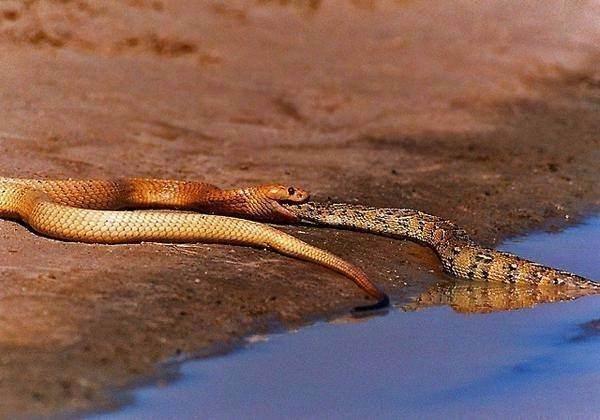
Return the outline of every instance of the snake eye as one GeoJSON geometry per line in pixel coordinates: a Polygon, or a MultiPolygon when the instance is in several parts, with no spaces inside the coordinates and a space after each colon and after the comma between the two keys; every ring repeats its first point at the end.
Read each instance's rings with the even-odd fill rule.
{"type": "Polygon", "coordinates": [[[290,195],[294,195],[296,191],[294,188],[295,187],[289,187],[288,190],[288,194],[290,195]]]}

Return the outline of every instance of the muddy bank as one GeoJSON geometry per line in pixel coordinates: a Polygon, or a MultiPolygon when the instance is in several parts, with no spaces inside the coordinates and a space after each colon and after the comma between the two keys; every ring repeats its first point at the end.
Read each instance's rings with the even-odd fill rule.
{"type": "MultiPolygon", "coordinates": [[[[474,9],[471,2],[446,3],[345,1],[333,2],[235,2],[198,4],[176,0],[168,2],[7,1],[0,4],[0,176],[73,177],[142,176],[205,179],[222,186],[278,181],[296,184],[314,192],[315,198],[415,208],[453,219],[486,245],[527,229],[570,223],[586,211],[600,207],[600,89],[598,8],[592,3],[558,7],[552,2],[499,2],[474,9]]],[[[366,299],[347,280],[322,268],[261,250],[211,245],[172,246],[160,245],[92,246],[44,239],[17,223],[1,221],[0,230],[0,413],[52,413],[114,406],[111,389],[157,372],[156,363],[183,353],[204,353],[225,347],[250,332],[286,327],[348,310],[366,299]]],[[[442,278],[436,257],[417,245],[348,232],[290,227],[285,230],[358,263],[401,304],[422,292],[442,278]]]]}

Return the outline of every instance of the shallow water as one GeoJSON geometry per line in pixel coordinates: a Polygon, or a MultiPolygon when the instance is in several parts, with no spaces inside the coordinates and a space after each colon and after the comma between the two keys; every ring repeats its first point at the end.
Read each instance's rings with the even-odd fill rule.
{"type": "MultiPolygon", "coordinates": [[[[320,323],[297,332],[270,336],[267,341],[222,357],[185,363],[181,368],[181,379],[166,387],[148,386],[134,392],[135,402],[116,413],[97,416],[93,418],[282,418],[351,418],[366,416],[415,418],[548,417],[600,418],[600,297],[592,296],[573,301],[539,305],[533,308],[491,313],[460,313],[447,306],[430,307],[411,312],[391,311],[388,315],[357,323],[320,323]]],[[[501,249],[550,265],[576,272],[595,279],[600,279],[600,217],[596,217],[560,233],[537,233],[504,244],[501,249]]],[[[484,304],[484,312],[495,309],[484,304]]]]}

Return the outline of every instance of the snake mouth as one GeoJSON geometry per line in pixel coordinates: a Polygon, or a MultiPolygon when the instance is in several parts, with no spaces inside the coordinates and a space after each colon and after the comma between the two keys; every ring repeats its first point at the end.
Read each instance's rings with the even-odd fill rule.
{"type": "Polygon", "coordinates": [[[275,200],[279,203],[285,205],[299,205],[304,203],[308,201],[310,197],[310,195],[308,192],[300,190],[294,190],[295,192],[288,197],[282,198],[275,200]]]}
{"type": "Polygon", "coordinates": [[[310,196],[308,194],[305,196],[300,197],[297,199],[282,199],[274,200],[277,202],[282,205],[290,206],[303,204],[307,202],[309,200],[310,196]]]}
{"type": "Polygon", "coordinates": [[[293,222],[299,221],[300,217],[294,213],[291,209],[295,205],[303,204],[300,202],[286,200],[278,200],[273,202],[273,206],[278,214],[281,216],[284,221],[293,222]]]}
{"type": "Polygon", "coordinates": [[[288,222],[296,222],[300,220],[298,216],[290,209],[294,207],[293,206],[302,204],[308,201],[310,197],[310,193],[308,191],[298,188],[278,185],[268,189],[265,195],[271,202],[271,206],[282,220],[288,222]]]}

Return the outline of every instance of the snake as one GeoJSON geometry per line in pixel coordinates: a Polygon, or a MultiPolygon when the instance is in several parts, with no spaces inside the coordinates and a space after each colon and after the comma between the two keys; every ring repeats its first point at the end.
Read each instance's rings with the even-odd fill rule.
{"type": "Polygon", "coordinates": [[[371,207],[344,203],[321,203],[309,201],[310,194],[303,189],[277,184],[228,189],[201,182],[136,178],[123,178],[112,180],[53,180],[0,178],[0,217],[22,220],[43,235],[65,240],[99,243],[124,243],[145,241],[168,242],[217,242],[269,248],[282,254],[316,263],[341,273],[352,280],[371,297],[378,299],[376,304],[354,308],[359,311],[382,308],[389,305],[389,298],[379,287],[372,283],[361,269],[324,250],[317,248],[261,222],[288,223],[306,223],[362,231],[397,238],[413,240],[431,247],[440,258],[444,271],[460,279],[534,286],[556,286],[600,292],[600,283],[568,272],[544,266],[509,253],[483,247],[470,238],[466,231],[448,220],[412,209],[371,207]],[[167,212],[149,209],[193,210],[194,212],[167,212]],[[129,212],[117,211],[123,209],[147,209],[129,212]]]}
{"type": "Polygon", "coordinates": [[[42,235],[68,241],[111,244],[148,241],[157,242],[187,242],[220,243],[267,248],[287,256],[315,263],[338,272],[350,279],[368,295],[377,300],[375,304],[356,307],[354,311],[369,311],[389,306],[389,297],[368,278],[362,269],[327,251],[308,244],[293,236],[260,222],[291,222],[297,220],[296,216],[283,205],[287,203],[302,203],[308,199],[309,193],[296,187],[275,184],[229,189],[222,189],[210,184],[201,182],[135,178],[122,178],[110,180],[57,180],[0,178],[0,218],[20,220],[42,235]],[[166,209],[194,211],[165,211],[166,209]]]}
{"type": "Polygon", "coordinates": [[[396,238],[412,240],[432,248],[439,258],[445,272],[460,279],[519,285],[544,286],[583,289],[592,293],[600,293],[600,283],[569,272],[545,266],[509,253],[483,247],[471,238],[465,230],[448,220],[413,209],[391,208],[380,208],[344,203],[323,203],[308,201],[302,203],[283,204],[301,221],[318,225],[356,230],[396,238]]]}

